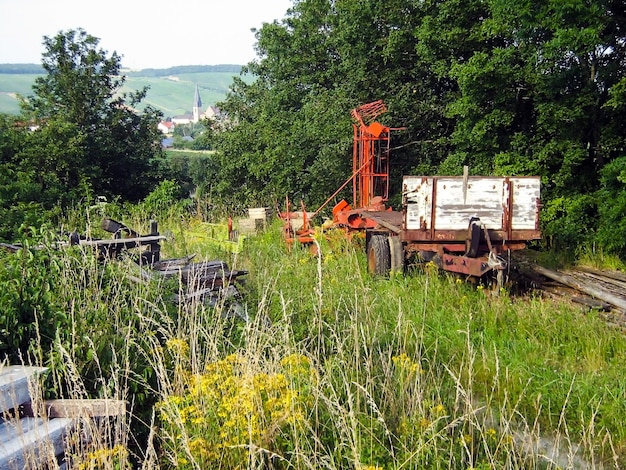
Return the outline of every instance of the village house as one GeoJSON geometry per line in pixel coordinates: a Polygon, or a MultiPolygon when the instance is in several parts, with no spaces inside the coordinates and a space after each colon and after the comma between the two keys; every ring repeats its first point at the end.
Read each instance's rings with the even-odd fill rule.
{"type": "MultiPolygon", "coordinates": [[[[202,104],[199,92],[198,86],[196,83],[192,112],[172,117],[166,121],[161,121],[157,126],[158,130],[162,132],[165,136],[161,141],[162,148],[171,148],[174,143],[173,133],[176,126],[195,123],[199,122],[204,119],[210,119],[221,123],[224,119],[220,109],[215,106],[208,106],[205,112],[201,112],[202,104]]],[[[190,137],[184,137],[183,140],[194,140],[190,137]]]]}
{"type": "Polygon", "coordinates": [[[195,92],[193,102],[192,112],[172,117],[169,123],[164,121],[159,124],[159,129],[165,134],[171,133],[176,125],[196,123],[206,118],[211,119],[216,119],[220,117],[220,109],[214,106],[209,106],[204,113],[201,111],[202,107],[202,103],[199,91],[198,85],[196,84],[195,92]]]}
{"type": "Polygon", "coordinates": [[[172,133],[175,126],[174,122],[168,121],[161,121],[157,126],[158,130],[162,132],[164,134],[170,134],[172,133]]]}

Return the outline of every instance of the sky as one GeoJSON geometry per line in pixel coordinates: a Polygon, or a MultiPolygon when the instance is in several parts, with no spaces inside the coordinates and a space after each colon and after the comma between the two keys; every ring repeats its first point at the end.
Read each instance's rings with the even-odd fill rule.
{"type": "Polygon", "coordinates": [[[0,63],[41,63],[43,36],[54,37],[60,31],[82,28],[89,34],[100,39],[99,47],[111,54],[114,50],[122,57],[121,65],[130,69],[161,68],[183,65],[245,64],[256,58],[254,48],[255,38],[251,28],[260,28],[263,23],[283,19],[293,0],[4,0],[0,0],[0,63]]]}

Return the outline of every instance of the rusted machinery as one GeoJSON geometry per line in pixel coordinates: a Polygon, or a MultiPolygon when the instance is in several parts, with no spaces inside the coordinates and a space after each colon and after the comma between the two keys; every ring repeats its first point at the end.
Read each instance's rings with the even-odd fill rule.
{"type": "Polygon", "coordinates": [[[351,182],[353,190],[353,204],[343,200],[333,207],[333,225],[347,231],[365,233],[368,270],[375,275],[386,275],[390,272],[403,270],[407,259],[415,255],[426,261],[432,261],[444,270],[475,277],[494,274],[500,285],[507,266],[507,254],[514,250],[524,249],[529,241],[541,239],[539,221],[540,201],[540,177],[514,177],[470,176],[466,167],[463,176],[404,176],[402,187],[402,208],[399,212],[385,206],[389,195],[389,172],[391,131],[398,130],[378,123],[375,119],[387,110],[382,100],[353,109],[354,129],[353,174],[313,215],[317,215],[323,207],[351,182]]]}

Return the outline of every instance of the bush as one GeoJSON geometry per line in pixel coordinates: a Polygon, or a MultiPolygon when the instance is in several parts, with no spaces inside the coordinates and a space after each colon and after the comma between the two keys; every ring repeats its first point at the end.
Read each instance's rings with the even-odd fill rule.
{"type": "Polygon", "coordinates": [[[595,239],[600,247],[604,248],[607,252],[622,256],[626,255],[626,217],[623,216],[626,212],[626,156],[617,159],[605,166],[601,173],[601,182],[602,188],[598,193],[598,210],[599,214],[597,234],[595,239]]]}
{"type": "Polygon", "coordinates": [[[138,206],[139,211],[143,212],[147,216],[154,219],[164,219],[173,213],[183,212],[189,206],[191,202],[182,191],[181,187],[173,181],[169,180],[165,180],[160,183],[138,206]]]}
{"type": "Polygon", "coordinates": [[[598,216],[595,195],[577,195],[569,197],[558,197],[547,202],[541,213],[541,218],[544,237],[547,242],[549,248],[562,252],[567,252],[575,256],[579,248],[588,244],[594,239],[598,216]]]}

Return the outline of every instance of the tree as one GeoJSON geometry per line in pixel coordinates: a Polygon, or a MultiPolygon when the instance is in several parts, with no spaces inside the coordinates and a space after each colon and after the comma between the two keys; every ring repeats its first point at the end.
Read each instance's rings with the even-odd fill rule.
{"type": "Polygon", "coordinates": [[[69,125],[74,129],[65,143],[72,160],[66,159],[61,155],[46,155],[46,151],[32,153],[32,159],[49,160],[54,157],[54,163],[65,175],[59,178],[69,192],[75,193],[78,183],[93,193],[104,195],[118,195],[130,201],[136,201],[145,196],[154,186],[153,158],[161,153],[158,131],[156,125],[162,116],[158,111],[149,106],[140,114],[134,110],[147,94],[147,88],[131,93],[118,93],[126,78],[121,74],[120,57],[115,52],[108,56],[106,51],[98,48],[99,40],[80,29],[58,33],[54,38],[44,37],[46,51],[43,55],[43,65],[46,75],[37,78],[33,87],[34,94],[22,103],[24,114],[38,123],[39,128],[30,140],[43,141],[60,130],[65,131],[69,125]]]}
{"type": "MultiPolygon", "coordinates": [[[[257,77],[255,83],[235,82],[225,102],[219,105],[231,118],[231,128],[215,136],[221,157],[219,191],[224,195],[240,189],[239,196],[246,202],[267,203],[285,196],[306,196],[313,207],[331,194],[350,175],[351,108],[382,98],[390,111],[380,118],[384,124],[405,129],[392,135],[392,180],[398,193],[402,174],[461,174],[464,165],[469,165],[473,174],[540,175],[543,181],[544,231],[565,246],[599,239],[597,229],[620,214],[607,201],[624,200],[622,168],[626,138],[626,6],[618,0],[584,0],[533,2],[529,0],[297,0],[282,21],[264,25],[257,33],[258,59],[244,69],[257,77]]],[[[604,241],[612,229],[608,225],[602,230],[604,241]]]]}
{"type": "MultiPolygon", "coordinates": [[[[350,176],[352,131],[350,111],[359,105],[382,98],[390,103],[390,113],[382,118],[391,123],[395,120],[394,107],[419,120],[412,111],[411,102],[416,86],[406,84],[420,75],[416,65],[411,65],[415,40],[409,34],[398,34],[408,21],[413,23],[417,2],[394,1],[392,7],[380,0],[345,0],[341,2],[325,0],[296,1],[283,21],[264,25],[257,33],[257,50],[260,60],[250,63],[245,70],[257,78],[249,84],[238,78],[225,102],[218,105],[235,125],[218,136],[218,147],[222,156],[221,193],[227,194],[237,187],[240,197],[258,203],[269,203],[288,195],[295,198],[303,197],[309,206],[321,204],[350,176]]],[[[405,166],[410,157],[407,149],[398,152],[398,167],[405,166]]],[[[402,138],[407,141],[413,137],[408,132],[402,138]]],[[[398,141],[398,147],[404,148],[403,141],[398,141]]]]}
{"type": "Polygon", "coordinates": [[[546,206],[543,219],[545,232],[564,247],[591,241],[598,226],[602,224],[597,206],[606,200],[598,192],[612,171],[601,175],[605,165],[622,155],[626,140],[623,110],[609,104],[611,95],[619,101],[618,85],[625,75],[624,3],[608,1],[551,1],[539,3],[530,1],[491,0],[482,23],[475,23],[473,30],[485,45],[451,68],[451,75],[459,85],[459,97],[448,106],[448,114],[457,121],[453,137],[456,147],[450,158],[463,154],[465,162],[485,173],[514,174],[536,174],[542,176],[543,196],[546,206]]]}

